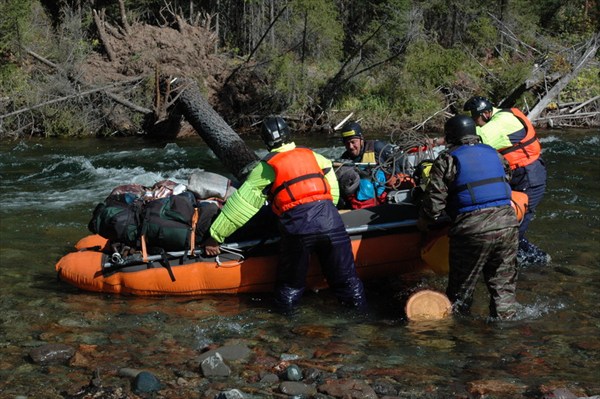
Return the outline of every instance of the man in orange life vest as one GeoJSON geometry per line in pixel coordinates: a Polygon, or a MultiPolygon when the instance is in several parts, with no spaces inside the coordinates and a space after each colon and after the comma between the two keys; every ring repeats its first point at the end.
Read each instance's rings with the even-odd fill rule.
{"type": "Polygon", "coordinates": [[[277,217],[281,236],[279,264],[275,290],[275,304],[284,313],[292,312],[296,308],[305,289],[306,277],[312,252],[316,253],[329,286],[342,304],[364,310],[366,303],[363,285],[356,272],[350,239],[335,204],[339,198],[339,187],[331,161],[310,149],[297,147],[290,140],[290,129],[281,117],[268,117],[263,122],[261,135],[270,152],[253,169],[242,186],[228,199],[219,215],[212,224],[210,230],[211,237],[205,243],[205,253],[211,257],[220,254],[219,244],[254,216],[268,200],[277,217]]]}
{"type": "Polygon", "coordinates": [[[545,165],[541,157],[541,147],[534,128],[528,118],[517,108],[503,109],[495,108],[487,98],[476,96],[469,99],[464,105],[464,111],[470,111],[472,118],[477,125],[477,134],[483,143],[490,145],[503,155],[508,162],[512,170],[511,188],[515,191],[525,192],[528,196],[529,206],[519,228],[519,245],[518,258],[519,264],[524,265],[535,263],[546,264],[550,259],[549,255],[533,244],[524,236],[533,217],[537,206],[542,199],[545,192],[547,174],[545,165]]]}

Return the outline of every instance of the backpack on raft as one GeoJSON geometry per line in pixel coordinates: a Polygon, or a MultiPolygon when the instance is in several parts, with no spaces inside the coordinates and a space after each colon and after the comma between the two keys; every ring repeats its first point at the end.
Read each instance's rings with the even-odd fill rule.
{"type": "Polygon", "coordinates": [[[88,228],[92,233],[97,234],[107,239],[112,243],[144,250],[153,253],[183,250],[192,248],[204,238],[210,226],[220,207],[215,201],[197,200],[195,194],[189,191],[174,194],[175,183],[168,181],[163,181],[150,188],[135,184],[120,186],[114,189],[104,202],[98,204],[94,210],[92,218],[88,224],[88,228]]]}
{"type": "Polygon", "coordinates": [[[128,184],[119,186],[113,189],[104,202],[97,204],[93,212],[92,218],[88,224],[88,230],[95,234],[98,234],[112,242],[119,243],[129,246],[134,247],[139,244],[139,227],[141,220],[141,215],[143,204],[143,198],[150,189],[138,184],[128,184]]]}
{"type": "Polygon", "coordinates": [[[146,238],[146,244],[149,248],[156,247],[169,251],[186,249],[196,244],[194,234],[198,217],[195,196],[191,193],[186,191],[180,194],[154,200],[146,203],[143,209],[143,217],[140,234],[146,238]]]}

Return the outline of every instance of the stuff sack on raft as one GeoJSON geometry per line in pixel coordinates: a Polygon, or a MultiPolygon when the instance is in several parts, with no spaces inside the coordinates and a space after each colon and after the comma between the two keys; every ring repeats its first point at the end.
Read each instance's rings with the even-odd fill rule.
{"type": "Polygon", "coordinates": [[[151,187],[135,184],[122,185],[115,188],[103,202],[98,204],[88,225],[90,231],[109,240],[112,245],[118,244],[135,249],[147,248],[150,253],[191,249],[203,240],[215,216],[228,196],[234,190],[229,180],[222,176],[207,172],[195,172],[190,178],[191,183],[189,191],[188,186],[168,180],[159,181],[151,187]],[[206,185],[201,184],[206,181],[206,185]]]}

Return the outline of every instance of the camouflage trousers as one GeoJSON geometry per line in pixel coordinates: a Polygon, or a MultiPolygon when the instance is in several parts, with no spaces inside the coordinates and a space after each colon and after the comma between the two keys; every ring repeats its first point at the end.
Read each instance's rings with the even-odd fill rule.
{"type": "Polygon", "coordinates": [[[450,236],[450,265],[448,286],[446,292],[453,305],[453,310],[458,313],[465,314],[469,313],[473,300],[473,293],[480,274],[482,274],[490,296],[490,316],[505,319],[511,318],[516,312],[517,305],[516,296],[517,265],[516,260],[518,245],[518,227],[511,227],[478,234],[450,236]]]}

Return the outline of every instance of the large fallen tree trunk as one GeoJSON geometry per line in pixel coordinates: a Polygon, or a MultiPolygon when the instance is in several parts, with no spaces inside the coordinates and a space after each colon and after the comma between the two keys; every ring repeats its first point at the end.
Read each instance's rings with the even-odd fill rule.
{"type": "Polygon", "coordinates": [[[196,82],[190,79],[179,79],[170,82],[171,96],[175,96],[172,100],[177,110],[192,126],[231,173],[239,180],[243,180],[260,158],[250,149],[240,137],[209,104],[201,93],[196,82]]]}

